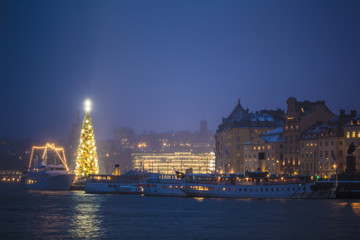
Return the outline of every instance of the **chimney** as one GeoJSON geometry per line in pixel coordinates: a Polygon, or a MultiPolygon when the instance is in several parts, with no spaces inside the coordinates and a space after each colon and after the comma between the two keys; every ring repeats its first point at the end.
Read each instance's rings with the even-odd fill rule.
{"type": "Polygon", "coordinates": [[[345,110],[344,109],[340,109],[340,117],[343,117],[345,114],[345,110]]]}
{"type": "Polygon", "coordinates": [[[115,164],[114,170],[113,171],[113,175],[116,176],[120,176],[121,175],[119,167],[119,164],[115,164]]]}
{"type": "Polygon", "coordinates": [[[355,117],[357,114],[356,110],[351,110],[350,113],[351,117],[355,117]]]}

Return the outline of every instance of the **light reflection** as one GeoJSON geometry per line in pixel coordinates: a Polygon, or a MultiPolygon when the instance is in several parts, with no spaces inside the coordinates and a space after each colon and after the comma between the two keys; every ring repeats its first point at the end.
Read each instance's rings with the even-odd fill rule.
{"type": "Polygon", "coordinates": [[[360,216],[360,203],[358,202],[353,202],[349,204],[351,205],[349,206],[351,206],[354,213],[358,216],[360,216]]]}
{"type": "Polygon", "coordinates": [[[202,197],[195,197],[195,200],[199,202],[203,202],[204,198],[202,197]]]}
{"type": "Polygon", "coordinates": [[[101,226],[102,222],[99,215],[99,200],[97,195],[87,195],[84,193],[79,193],[74,196],[74,200],[75,204],[73,211],[73,216],[70,228],[71,233],[75,239],[99,238],[101,238],[101,226]]]}

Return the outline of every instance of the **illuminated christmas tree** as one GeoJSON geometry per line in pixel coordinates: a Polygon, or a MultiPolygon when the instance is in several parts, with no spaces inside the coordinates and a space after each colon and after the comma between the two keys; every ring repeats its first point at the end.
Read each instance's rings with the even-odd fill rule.
{"type": "Polygon", "coordinates": [[[81,131],[80,137],[80,141],[78,146],[76,164],[75,168],[75,172],[77,179],[83,179],[87,178],[89,174],[99,174],[98,158],[95,141],[94,131],[92,126],[91,119],[89,113],[91,109],[91,103],[88,99],[85,102],[85,107],[86,115],[84,119],[81,131]]]}

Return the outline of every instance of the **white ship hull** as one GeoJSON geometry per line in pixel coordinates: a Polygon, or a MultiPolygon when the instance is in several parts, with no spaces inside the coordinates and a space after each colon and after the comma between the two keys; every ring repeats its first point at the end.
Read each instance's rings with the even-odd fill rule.
{"type": "Polygon", "coordinates": [[[198,184],[188,184],[181,190],[189,196],[194,197],[205,197],[228,198],[253,198],[276,199],[286,199],[319,198],[335,198],[335,188],[325,190],[317,191],[312,191],[311,188],[312,183],[307,183],[305,184],[291,184],[257,185],[226,185],[198,184]]]}
{"type": "Polygon", "coordinates": [[[173,184],[165,183],[159,183],[155,184],[148,184],[144,185],[144,195],[147,196],[186,196],[186,195],[182,190],[181,192],[182,185],[173,184]]]}
{"type": "Polygon", "coordinates": [[[124,194],[142,194],[143,192],[143,188],[139,186],[135,185],[126,185],[118,183],[97,182],[92,182],[86,181],[85,184],[84,189],[86,193],[103,193],[124,194]]]}
{"type": "Polygon", "coordinates": [[[69,190],[72,183],[73,183],[75,175],[73,174],[69,174],[53,175],[55,176],[36,174],[32,174],[30,175],[29,175],[25,178],[24,185],[26,189],[35,190],[69,190]]]}

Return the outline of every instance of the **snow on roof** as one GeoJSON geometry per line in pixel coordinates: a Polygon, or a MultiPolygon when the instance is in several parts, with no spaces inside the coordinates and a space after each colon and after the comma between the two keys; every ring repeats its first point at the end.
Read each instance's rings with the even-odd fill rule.
{"type": "Polygon", "coordinates": [[[265,142],[272,143],[279,142],[283,142],[283,138],[282,134],[283,132],[283,128],[281,127],[279,128],[277,128],[263,134],[258,137],[262,138],[265,142]]]}

